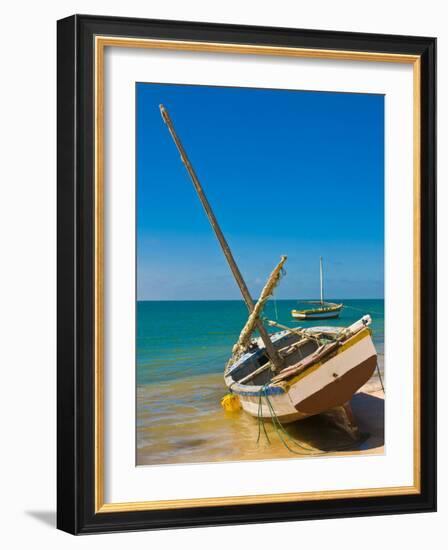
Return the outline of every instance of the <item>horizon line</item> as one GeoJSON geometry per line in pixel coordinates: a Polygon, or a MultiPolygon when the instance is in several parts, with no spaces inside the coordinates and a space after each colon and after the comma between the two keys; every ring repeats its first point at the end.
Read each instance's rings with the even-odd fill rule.
{"type": "MultiPolygon", "coordinates": [[[[157,299],[137,298],[136,301],[139,302],[149,301],[154,302],[181,302],[220,301],[224,302],[231,301],[237,301],[244,302],[244,298],[221,299],[223,298],[197,299],[157,299]]],[[[384,296],[382,297],[358,298],[333,298],[325,299],[324,302],[334,301],[343,302],[345,299],[346,301],[353,300],[384,300],[384,296]]],[[[283,301],[295,301],[299,302],[312,300],[315,301],[321,301],[317,298],[305,298],[301,299],[293,298],[283,298],[274,300],[278,302],[283,301]]]]}

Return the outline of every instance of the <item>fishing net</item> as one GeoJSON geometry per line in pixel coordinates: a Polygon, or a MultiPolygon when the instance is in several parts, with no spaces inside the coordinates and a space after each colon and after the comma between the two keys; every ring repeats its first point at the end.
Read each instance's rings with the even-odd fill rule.
{"type": "Polygon", "coordinates": [[[234,358],[243,354],[247,349],[250,343],[251,337],[259,321],[259,318],[267,301],[272,294],[275,288],[279,282],[282,275],[283,266],[287,259],[287,256],[282,256],[280,261],[270,275],[267,282],[263,288],[259,298],[256,304],[240,334],[238,341],[233,347],[232,352],[234,358]]]}

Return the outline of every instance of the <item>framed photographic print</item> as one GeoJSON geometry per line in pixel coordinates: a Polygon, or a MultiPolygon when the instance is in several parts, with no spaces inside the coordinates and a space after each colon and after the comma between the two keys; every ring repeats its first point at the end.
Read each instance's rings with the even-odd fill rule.
{"type": "Polygon", "coordinates": [[[58,528],[76,534],[114,531],[435,511],[435,340],[436,336],[435,177],[435,38],[428,38],[75,15],[58,22],[58,528]]]}

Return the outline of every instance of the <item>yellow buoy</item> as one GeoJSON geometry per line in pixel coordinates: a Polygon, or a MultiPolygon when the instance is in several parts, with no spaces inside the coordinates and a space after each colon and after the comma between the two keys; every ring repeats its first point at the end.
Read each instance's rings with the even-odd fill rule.
{"type": "Polygon", "coordinates": [[[223,408],[226,412],[236,412],[240,410],[241,408],[240,400],[239,400],[238,396],[237,396],[233,394],[227,394],[222,398],[221,403],[221,404],[223,408]]]}

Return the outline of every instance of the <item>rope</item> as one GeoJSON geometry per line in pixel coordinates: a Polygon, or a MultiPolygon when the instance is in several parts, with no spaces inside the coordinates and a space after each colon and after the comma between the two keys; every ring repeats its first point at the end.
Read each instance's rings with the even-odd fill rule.
{"type": "Polygon", "coordinates": [[[277,305],[277,301],[274,295],[273,296],[274,308],[276,321],[278,321],[279,316],[278,315],[277,305]]]}
{"type": "MultiPolygon", "coordinates": [[[[344,308],[347,308],[364,313],[366,313],[366,310],[364,309],[358,308],[348,305],[344,304],[344,308]]],[[[384,316],[384,312],[381,312],[372,310],[368,310],[367,313],[371,313],[377,315],[384,316]]]]}
{"type": "Polygon", "coordinates": [[[270,440],[265,426],[264,419],[262,415],[262,410],[261,395],[260,393],[260,397],[258,407],[258,421],[259,419],[258,425],[258,429],[257,444],[259,443],[261,432],[261,424],[267,441],[270,445],[270,440]]]}
{"type": "MultiPolygon", "coordinates": [[[[277,301],[275,295],[275,289],[274,289],[271,297],[273,298],[275,314],[276,321],[278,322],[279,317],[278,312],[277,305],[277,301]]],[[[281,269],[280,277],[284,277],[286,274],[286,270],[283,266],[281,269]]]]}
{"type": "MultiPolygon", "coordinates": [[[[314,454],[327,454],[324,452],[315,451],[311,448],[303,446],[292,438],[286,431],[276,415],[266,391],[266,385],[261,388],[259,399],[259,423],[260,425],[260,420],[268,441],[270,443],[266,430],[262,413],[262,399],[263,393],[266,400],[271,417],[272,423],[279,438],[282,443],[291,453],[306,456],[314,454]],[[303,450],[304,450],[309,452],[299,452],[291,448],[283,437],[282,432],[297,446],[303,450]]],[[[261,430],[259,426],[259,436],[261,430]]],[[[257,439],[258,444],[259,439],[257,439]]]]}
{"type": "Polygon", "coordinates": [[[294,454],[305,456],[320,456],[325,455],[331,452],[346,450],[353,448],[353,443],[339,446],[329,451],[319,451],[308,446],[302,445],[289,434],[280,421],[277,416],[267,393],[267,388],[268,384],[265,384],[260,391],[258,410],[258,417],[259,427],[257,441],[258,445],[261,433],[261,424],[267,440],[270,445],[270,441],[267,433],[262,414],[262,397],[265,397],[271,417],[272,423],[277,434],[280,440],[287,450],[294,454]],[[306,452],[302,452],[292,449],[283,436],[284,435],[295,445],[306,452]]]}
{"type": "Polygon", "coordinates": [[[381,374],[378,363],[377,361],[376,366],[377,372],[378,374],[382,389],[384,396],[385,394],[385,390],[381,374]]]}
{"type": "Polygon", "coordinates": [[[292,328],[273,321],[268,319],[267,317],[263,316],[262,319],[263,321],[271,326],[274,326],[281,329],[298,335],[304,338],[316,341],[320,345],[322,344],[322,340],[318,336],[323,333],[315,333],[311,332],[307,329],[296,328],[292,328]]]}

